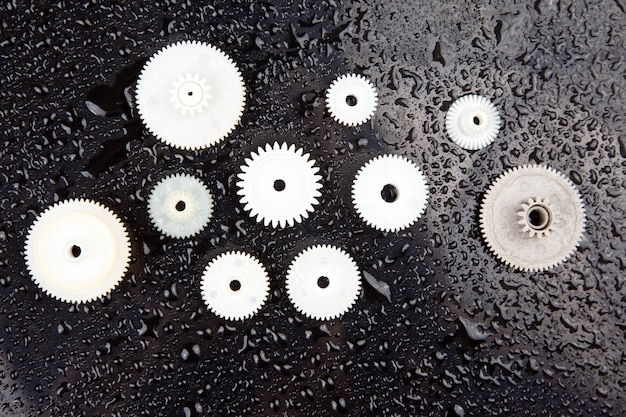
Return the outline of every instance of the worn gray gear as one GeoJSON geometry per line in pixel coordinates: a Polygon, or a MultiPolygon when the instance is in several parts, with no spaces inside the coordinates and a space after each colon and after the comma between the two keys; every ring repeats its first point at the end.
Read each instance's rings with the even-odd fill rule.
{"type": "Polygon", "coordinates": [[[584,207],[580,194],[571,181],[552,168],[536,165],[526,165],[508,170],[495,180],[486,193],[480,211],[480,223],[483,237],[488,247],[500,260],[517,269],[528,271],[539,271],[552,268],[561,263],[570,257],[582,239],[586,220],[584,207]],[[520,213],[523,210],[526,217],[520,225],[520,213]],[[536,233],[531,234],[526,228],[539,232],[541,236],[536,233]]]}

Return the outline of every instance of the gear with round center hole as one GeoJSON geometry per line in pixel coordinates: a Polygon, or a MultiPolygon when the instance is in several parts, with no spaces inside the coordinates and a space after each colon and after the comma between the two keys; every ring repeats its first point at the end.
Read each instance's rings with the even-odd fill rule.
{"type": "Polygon", "coordinates": [[[269,281],[267,273],[263,265],[255,258],[248,254],[240,252],[227,252],[213,259],[206,268],[202,278],[201,291],[204,302],[213,313],[222,318],[229,320],[243,320],[251,317],[259,311],[269,296],[269,281]]]}
{"type": "Polygon", "coordinates": [[[552,268],[567,260],[573,253],[583,237],[586,219],[583,203],[579,193],[571,181],[560,173],[549,167],[538,165],[527,165],[508,170],[494,181],[486,193],[480,212],[480,221],[483,237],[490,250],[502,261],[514,268],[527,271],[540,271],[552,268]]]}
{"type": "Polygon", "coordinates": [[[498,109],[487,98],[477,95],[468,95],[460,98],[455,101],[447,112],[445,119],[445,125],[447,133],[452,141],[463,148],[469,150],[475,150],[483,148],[493,142],[497,136],[501,125],[501,120],[498,109]]]}
{"type": "Polygon", "coordinates": [[[361,290],[360,271],[351,256],[341,249],[327,245],[317,245],[306,249],[293,260],[288,271],[286,283],[288,296],[298,311],[311,318],[319,320],[328,320],[340,317],[353,306],[361,290]]]}
{"type": "Polygon", "coordinates": [[[349,126],[354,126],[362,124],[368,121],[373,115],[376,109],[378,100],[378,94],[372,82],[360,75],[352,74],[347,74],[339,77],[333,81],[327,91],[326,98],[327,107],[332,117],[339,123],[349,126]]]}
{"type": "Polygon", "coordinates": [[[148,213],[153,224],[161,233],[174,238],[185,238],[193,236],[202,231],[208,225],[213,213],[213,198],[211,192],[201,180],[188,174],[174,174],[163,179],[153,188],[148,199],[148,213]]]}
{"type": "Polygon", "coordinates": [[[276,142],[272,145],[268,144],[264,147],[260,147],[247,158],[238,177],[238,193],[245,210],[259,222],[263,222],[265,226],[270,226],[279,228],[290,227],[306,218],[319,202],[321,183],[321,177],[318,173],[319,169],[309,155],[304,153],[303,149],[284,143],[276,142]]]}
{"type": "Polygon", "coordinates": [[[369,225],[381,231],[393,232],[410,227],[424,212],[428,198],[428,189],[426,179],[419,168],[411,161],[399,155],[383,155],[375,158],[366,163],[358,172],[353,182],[352,189],[352,197],[355,208],[360,217],[369,225]]]}
{"type": "Polygon", "coordinates": [[[240,71],[231,59],[219,49],[209,44],[193,41],[184,41],[167,46],[152,56],[144,66],[140,74],[136,89],[136,102],[139,114],[147,129],[162,142],[181,149],[200,149],[214,145],[229,135],[239,122],[245,105],[245,88],[240,71]]]}
{"type": "Polygon", "coordinates": [[[94,201],[81,199],[72,199],[55,204],[39,215],[29,230],[25,246],[25,261],[32,279],[44,292],[57,299],[70,303],[85,303],[107,295],[120,283],[128,267],[131,253],[129,237],[126,229],[117,216],[107,208],[94,201]]]}

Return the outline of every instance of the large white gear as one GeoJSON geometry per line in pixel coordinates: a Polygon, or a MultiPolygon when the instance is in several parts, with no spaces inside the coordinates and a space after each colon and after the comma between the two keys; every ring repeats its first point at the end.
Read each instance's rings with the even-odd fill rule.
{"type": "Polygon", "coordinates": [[[211,192],[201,180],[188,174],[175,174],[162,179],[151,192],[148,199],[148,213],[153,224],[161,233],[174,238],[187,238],[195,235],[204,229],[212,217],[213,209],[213,198],[211,192]]]}
{"type": "Polygon", "coordinates": [[[498,109],[485,97],[478,95],[467,95],[456,100],[452,105],[446,114],[445,123],[446,130],[451,140],[458,145],[465,149],[472,150],[476,150],[485,147],[494,141],[500,129],[501,121],[498,109]]]}
{"type": "Polygon", "coordinates": [[[353,182],[352,189],[352,197],[355,208],[361,218],[369,225],[382,231],[394,232],[411,226],[422,214],[425,210],[428,198],[428,190],[426,178],[416,164],[402,156],[396,155],[381,155],[367,162],[358,172],[353,182]]]}
{"type": "Polygon", "coordinates": [[[316,245],[308,248],[301,252],[292,262],[288,271],[286,285],[288,296],[298,311],[311,318],[321,320],[330,320],[341,316],[353,306],[361,290],[360,271],[351,256],[341,249],[327,245],[316,245]]]}
{"type": "Polygon", "coordinates": [[[136,90],[136,103],[140,116],[148,130],[160,140],[174,147],[185,149],[200,149],[214,145],[230,134],[239,122],[245,105],[245,88],[241,73],[233,61],[219,49],[211,45],[195,41],[184,41],[167,46],[152,56],[144,66],[140,74],[136,90]]]}
{"type": "Polygon", "coordinates": [[[275,142],[273,145],[267,144],[265,148],[261,147],[249,157],[241,168],[242,172],[238,176],[238,193],[245,210],[250,212],[250,216],[267,226],[283,228],[300,222],[312,212],[319,201],[322,176],[318,175],[319,169],[308,153],[304,153],[303,149],[284,143],[275,142]]]}
{"type": "Polygon", "coordinates": [[[376,109],[378,100],[378,94],[372,82],[360,75],[352,74],[346,74],[335,79],[331,84],[326,93],[326,99],[327,107],[332,117],[339,123],[350,126],[354,126],[362,124],[368,121],[373,115],[376,109]]]}
{"type": "Polygon", "coordinates": [[[57,299],[70,303],[85,303],[106,295],[114,289],[122,279],[128,267],[131,253],[129,237],[123,224],[113,212],[96,202],[89,200],[73,199],[57,203],[40,214],[29,230],[25,246],[25,261],[32,279],[44,292],[57,299]]]}
{"type": "Polygon", "coordinates": [[[528,271],[539,271],[555,267],[570,257],[582,239],[586,220],[584,207],[580,194],[571,181],[554,169],[540,165],[526,165],[508,170],[495,180],[486,193],[480,212],[481,230],[486,243],[490,249],[500,260],[517,269],[528,271]]]}
{"type": "Polygon", "coordinates": [[[244,320],[257,313],[269,296],[269,281],[267,273],[262,264],[255,258],[248,254],[240,252],[227,252],[213,259],[206,268],[202,278],[201,291],[203,299],[210,310],[219,317],[229,320],[244,320]]]}

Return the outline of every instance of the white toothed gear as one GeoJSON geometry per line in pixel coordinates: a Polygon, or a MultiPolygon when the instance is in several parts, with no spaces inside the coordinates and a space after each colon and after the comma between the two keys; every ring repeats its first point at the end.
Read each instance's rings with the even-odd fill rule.
{"type": "Polygon", "coordinates": [[[486,193],[480,211],[480,222],[482,234],[489,249],[502,261],[514,268],[527,271],[540,271],[552,268],[567,260],[573,253],[583,237],[586,219],[584,207],[580,194],[572,182],[563,175],[551,168],[541,165],[526,165],[508,170],[495,180],[486,193]]]}
{"type": "Polygon", "coordinates": [[[160,140],[171,146],[183,149],[200,149],[214,145],[229,135],[239,122],[245,105],[245,88],[240,71],[232,60],[219,49],[206,43],[191,41],[184,41],[167,46],[152,56],[144,66],[140,74],[136,89],[136,102],[139,114],[148,130],[160,140]]]}
{"type": "Polygon", "coordinates": [[[332,82],[326,93],[326,99],[327,107],[332,117],[339,123],[350,126],[354,126],[362,124],[368,121],[373,115],[376,109],[378,100],[378,94],[374,86],[371,81],[360,75],[352,74],[347,74],[339,77],[332,82]]]}
{"type": "Polygon", "coordinates": [[[455,101],[447,112],[445,120],[446,131],[453,142],[465,149],[472,150],[476,150],[485,147],[494,141],[498,134],[501,124],[501,119],[498,110],[494,104],[485,97],[478,95],[468,95],[460,98],[455,101]]]}
{"type": "Polygon", "coordinates": [[[353,306],[361,290],[360,271],[351,256],[341,249],[333,246],[325,245],[316,245],[308,248],[301,252],[292,262],[288,271],[286,283],[288,296],[298,311],[311,318],[321,320],[328,320],[340,317],[353,306]]]}
{"type": "Polygon", "coordinates": [[[173,86],[170,90],[170,100],[176,109],[183,114],[192,116],[203,112],[209,105],[212,97],[211,92],[211,88],[207,81],[198,74],[187,73],[185,76],[179,76],[177,80],[173,82],[173,86]]]}
{"type": "Polygon", "coordinates": [[[353,182],[352,189],[352,197],[355,208],[360,217],[369,225],[381,231],[394,232],[411,226],[424,212],[428,198],[428,190],[426,178],[415,163],[399,155],[383,155],[375,158],[366,163],[358,172],[353,182]]]}
{"type": "Polygon", "coordinates": [[[258,312],[268,298],[269,292],[269,281],[267,273],[262,264],[255,258],[248,254],[240,252],[227,252],[213,259],[206,268],[202,278],[201,291],[204,302],[213,313],[222,318],[229,320],[244,320],[258,312]]]}
{"type": "Polygon", "coordinates": [[[238,177],[238,193],[245,210],[259,222],[263,222],[265,226],[279,228],[290,227],[306,218],[319,202],[321,183],[322,177],[318,174],[319,169],[307,153],[293,145],[276,142],[272,145],[268,144],[264,147],[260,147],[247,158],[238,177]]]}
{"type": "Polygon", "coordinates": [[[25,256],[26,264],[32,279],[44,292],[53,297],[68,303],[85,303],[106,295],[114,289],[122,279],[129,265],[131,251],[129,237],[125,227],[116,215],[107,208],[92,200],[73,199],[57,203],[39,215],[29,230],[25,247],[25,256]]]}
{"type": "Polygon", "coordinates": [[[162,179],[151,192],[148,199],[148,213],[153,224],[161,233],[174,238],[187,238],[195,235],[204,229],[212,217],[213,209],[213,198],[211,192],[201,180],[188,174],[175,174],[162,179]]]}

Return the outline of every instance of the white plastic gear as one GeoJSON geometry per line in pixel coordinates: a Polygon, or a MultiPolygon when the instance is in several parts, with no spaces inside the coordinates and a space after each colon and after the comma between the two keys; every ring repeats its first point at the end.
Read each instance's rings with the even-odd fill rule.
{"type": "Polygon", "coordinates": [[[196,235],[206,227],[213,214],[213,198],[211,192],[201,180],[188,174],[175,174],[162,179],[152,190],[148,199],[148,213],[153,224],[161,233],[174,238],[186,238],[196,235]]]}
{"type": "Polygon", "coordinates": [[[378,100],[378,94],[374,86],[371,81],[360,75],[352,74],[346,74],[335,79],[331,84],[326,93],[326,99],[327,107],[332,117],[339,123],[350,126],[354,126],[362,124],[368,121],[373,115],[376,109],[378,100]]]}
{"type": "Polygon", "coordinates": [[[522,232],[527,233],[531,237],[535,237],[539,238],[550,235],[554,230],[554,219],[556,215],[555,211],[550,202],[547,198],[536,197],[532,197],[520,205],[520,209],[517,213],[519,217],[518,224],[522,226],[522,232]]]}
{"type": "Polygon", "coordinates": [[[498,134],[501,124],[501,119],[498,110],[494,104],[485,97],[478,95],[468,95],[460,98],[455,101],[447,112],[445,120],[446,131],[453,142],[465,149],[472,150],[480,149],[488,145],[494,141],[498,134]]]}
{"type": "Polygon", "coordinates": [[[125,227],[116,215],[107,208],[94,201],[81,199],[71,199],[53,205],[40,214],[29,230],[25,246],[25,261],[33,281],[46,293],[55,298],[68,303],[85,303],[104,296],[113,290],[122,279],[128,267],[131,253],[129,236],[125,227]]]}
{"type": "Polygon", "coordinates": [[[322,176],[318,175],[319,169],[308,153],[304,153],[303,149],[284,143],[276,142],[272,145],[268,144],[264,147],[259,147],[257,151],[252,153],[241,168],[242,172],[238,176],[238,193],[245,210],[250,212],[250,216],[267,226],[283,228],[300,222],[312,212],[319,201],[322,176]]]}
{"type": "Polygon", "coordinates": [[[230,320],[244,320],[257,313],[269,296],[269,281],[267,273],[264,267],[257,259],[250,255],[242,252],[227,252],[213,259],[205,269],[202,279],[201,290],[203,299],[210,310],[218,316],[230,320]]]}
{"type": "Polygon", "coordinates": [[[212,96],[211,92],[211,87],[204,78],[201,78],[199,74],[195,74],[187,73],[186,75],[178,77],[170,90],[170,100],[174,107],[183,114],[187,114],[192,116],[197,113],[202,113],[209,105],[212,96]]]}
{"type": "Polygon", "coordinates": [[[402,156],[396,155],[381,155],[367,162],[358,172],[353,182],[352,189],[352,197],[355,208],[360,217],[369,225],[382,231],[392,232],[409,227],[424,213],[428,198],[428,190],[426,178],[416,164],[402,156]]]}
{"type": "Polygon", "coordinates": [[[298,311],[311,318],[321,320],[328,320],[340,317],[353,306],[361,290],[360,271],[351,256],[341,249],[333,246],[325,245],[317,245],[308,248],[301,252],[292,262],[288,271],[286,285],[288,296],[298,311]]]}
{"type": "Polygon", "coordinates": [[[144,66],[140,74],[136,89],[136,102],[140,117],[149,131],[166,144],[183,149],[199,149],[214,145],[229,135],[239,122],[245,105],[245,88],[241,73],[233,61],[219,49],[211,45],[195,41],[184,41],[167,46],[152,56],[144,66]]]}
{"type": "Polygon", "coordinates": [[[490,250],[501,260],[514,268],[527,271],[539,271],[555,267],[570,257],[582,239],[586,220],[584,207],[580,194],[571,181],[554,169],[540,165],[526,165],[508,170],[495,180],[488,190],[481,205],[480,216],[481,229],[485,241],[490,250]],[[524,231],[519,222],[520,207],[529,200],[549,201],[552,227],[550,234],[545,234],[539,239],[524,231]]]}

